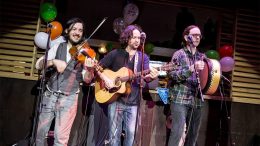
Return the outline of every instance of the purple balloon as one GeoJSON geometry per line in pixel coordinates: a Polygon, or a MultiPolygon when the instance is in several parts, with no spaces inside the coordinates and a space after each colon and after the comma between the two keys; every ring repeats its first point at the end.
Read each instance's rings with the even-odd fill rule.
{"type": "Polygon", "coordinates": [[[232,71],[233,67],[234,67],[234,63],[235,63],[233,58],[229,57],[225,57],[221,58],[220,62],[221,66],[221,70],[224,72],[227,72],[232,71]]]}

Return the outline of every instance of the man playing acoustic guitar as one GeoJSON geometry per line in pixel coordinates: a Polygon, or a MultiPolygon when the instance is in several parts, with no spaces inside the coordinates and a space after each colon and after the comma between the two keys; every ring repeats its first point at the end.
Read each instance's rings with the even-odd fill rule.
{"type": "MultiPolygon", "coordinates": [[[[141,87],[140,82],[142,82],[135,74],[141,71],[141,67],[144,70],[149,70],[149,59],[147,55],[142,53],[143,44],[146,36],[139,26],[135,25],[130,25],[121,33],[119,41],[124,49],[117,49],[113,50],[107,54],[104,58],[100,60],[100,64],[104,70],[108,70],[112,73],[118,73],[118,76],[122,77],[122,74],[125,72],[127,77],[125,81],[123,80],[120,82],[121,86],[125,86],[124,82],[130,79],[129,86],[131,88],[131,92],[128,94],[123,93],[118,95],[114,102],[110,101],[108,107],[109,131],[109,145],[116,146],[121,145],[120,138],[121,140],[122,127],[124,127],[125,133],[124,146],[132,146],[134,141],[135,131],[137,116],[138,107],[140,100],[141,95],[140,94],[141,87]],[[119,72],[122,71],[122,73],[119,72]]],[[[115,79],[109,77],[110,73],[103,76],[104,72],[100,73],[105,83],[106,89],[112,89],[116,86],[115,79]]],[[[155,68],[150,68],[148,75],[143,75],[142,79],[146,82],[148,82],[158,77],[158,72],[155,68]]],[[[103,98],[108,98],[105,96],[109,96],[109,91],[108,94],[104,94],[103,98]]],[[[122,88],[127,88],[126,86],[122,88]]],[[[100,96],[100,94],[97,95],[100,96]]]]}

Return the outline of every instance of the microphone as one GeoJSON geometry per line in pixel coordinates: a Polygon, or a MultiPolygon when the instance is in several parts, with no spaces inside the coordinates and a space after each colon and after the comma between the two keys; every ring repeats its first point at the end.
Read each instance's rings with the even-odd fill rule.
{"type": "Polygon", "coordinates": [[[140,36],[141,36],[141,40],[144,41],[146,38],[146,33],[142,32],[140,36]]]}
{"type": "Polygon", "coordinates": [[[53,26],[50,22],[48,25],[47,23],[47,28],[52,28],[53,26]]]}
{"type": "Polygon", "coordinates": [[[193,42],[192,37],[193,36],[189,35],[187,37],[188,42],[193,45],[193,42]]]}

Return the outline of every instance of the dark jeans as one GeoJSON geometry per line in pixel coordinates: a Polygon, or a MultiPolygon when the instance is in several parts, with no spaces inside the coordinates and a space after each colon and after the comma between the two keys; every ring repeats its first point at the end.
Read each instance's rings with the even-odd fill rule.
{"type": "Polygon", "coordinates": [[[168,146],[178,146],[181,138],[183,134],[184,128],[185,123],[186,123],[187,131],[186,135],[185,142],[184,146],[195,146],[196,144],[197,139],[199,131],[199,129],[201,121],[202,110],[201,107],[198,108],[186,105],[176,104],[177,103],[172,103],[171,105],[172,125],[168,146]]]}

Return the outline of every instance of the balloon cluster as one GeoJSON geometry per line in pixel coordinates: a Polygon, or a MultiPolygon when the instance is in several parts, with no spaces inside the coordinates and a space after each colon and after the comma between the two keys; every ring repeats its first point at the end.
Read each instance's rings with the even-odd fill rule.
{"type": "Polygon", "coordinates": [[[220,58],[221,70],[224,72],[228,72],[232,71],[233,68],[235,63],[233,57],[233,53],[234,51],[232,46],[230,45],[225,45],[223,46],[218,49],[221,59],[220,58]]]}
{"type": "MultiPolygon", "coordinates": [[[[126,5],[123,10],[123,17],[119,17],[114,20],[113,23],[113,29],[116,34],[121,34],[121,33],[126,27],[134,22],[137,18],[139,14],[139,9],[137,5],[133,3],[130,3],[126,5]]],[[[145,43],[144,49],[145,53],[149,54],[153,52],[154,45],[151,43],[147,43],[146,45],[145,43]]],[[[109,49],[108,51],[110,51],[109,49]]]]}
{"type": "Polygon", "coordinates": [[[137,18],[139,14],[139,10],[137,6],[138,5],[132,4],[134,3],[130,3],[128,4],[124,7],[123,14],[123,19],[122,17],[116,18],[113,22],[113,29],[116,34],[120,34],[126,27],[134,22],[137,18]]]}
{"type": "Polygon", "coordinates": [[[50,47],[54,46],[56,44],[60,43],[65,42],[65,38],[62,36],[61,36],[63,29],[63,28],[60,22],[56,21],[52,21],[56,18],[57,14],[57,10],[54,4],[53,4],[49,2],[44,2],[40,7],[40,15],[43,21],[47,23],[47,27],[46,32],[39,32],[35,35],[34,40],[35,45],[39,48],[43,49],[47,49],[49,45],[50,45],[50,47]],[[49,34],[51,35],[50,36],[50,44],[49,44],[48,43],[49,34]],[[49,33],[48,35],[48,31],[49,33]]]}
{"type": "Polygon", "coordinates": [[[232,46],[230,45],[224,45],[220,47],[217,51],[213,50],[208,50],[206,53],[206,55],[208,58],[220,60],[219,62],[220,62],[222,72],[228,72],[232,71],[233,68],[235,63],[233,57],[233,55],[234,51],[232,46]]]}

